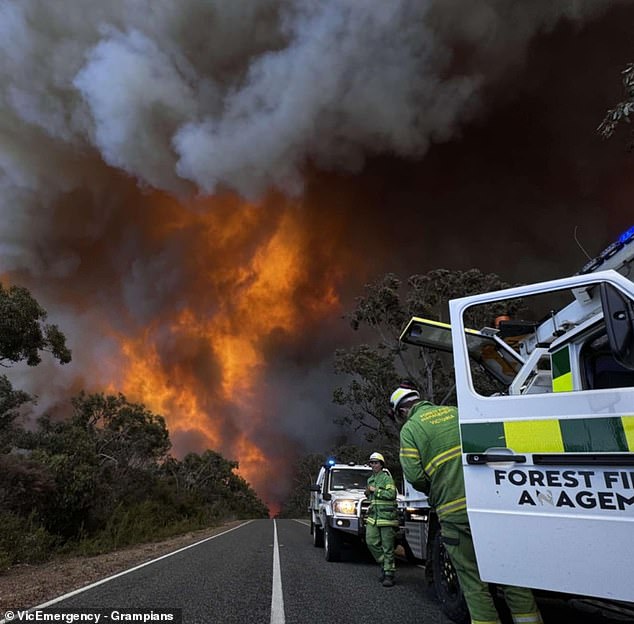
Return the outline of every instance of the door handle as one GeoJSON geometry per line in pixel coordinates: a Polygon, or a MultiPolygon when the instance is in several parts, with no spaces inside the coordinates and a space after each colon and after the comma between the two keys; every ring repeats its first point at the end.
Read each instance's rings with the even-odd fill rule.
{"type": "Polygon", "coordinates": [[[486,453],[478,454],[472,454],[466,454],[467,463],[471,465],[485,465],[489,463],[526,463],[526,456],[522,455],[486,453]]]}

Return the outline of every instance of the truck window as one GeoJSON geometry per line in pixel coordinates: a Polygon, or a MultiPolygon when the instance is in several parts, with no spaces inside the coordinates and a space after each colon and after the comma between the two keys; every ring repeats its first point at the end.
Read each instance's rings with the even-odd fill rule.
{"type": "MultiPolygon", "coordinates": [[[[563,330],[548,331],[548,337],[544,338],[544,323],[550,323],[553,302],[525,297],[521,299],[508,299],[496,304],[494,308],[489,304],[468,308],[464,317],[484,319],[489,325],[479,331],[484,334],[494,336],[517,354],[517,360],[511,358],[494,344],[482,341],[480,353],[476,354],[474,340],[470,337],[466,340],[470,359],[471,384],[476,393],[483,396],[492,396],[514,394],[535,394],[552,392],[552,366],[548,346],[563,330]],[[496,319],[495,314],[501,310],[514,310],[513,315],[507,312],[496,319]],[[541,337],[538,330],[542,326],[541,337]]],[[[557,304],[560,305],[561,293],[557,294],[557,304]]]]}
{"type": "Polygon", "coordinates": [[[552,392],[552,377],[551,358],[549,354],[541,352],[528,360],[523,371],[516,378],[510,386],[508,394],[518,395],[533,394],[539,394],[552,392]]]}
{"type": "Polygon", "coordinates": [[[604,328],[598,335],[592,337],[581,349],[581,355],[583,375],[583,389],[600,389],[630,387],[634,387],[634,371],[627,369],[617,362],[610,351],[607,335],[604,328]]]}
{"type": "Polygon", "coordinates": [[[475,343],[471,337],[467,337],[467,347],[470,357],[471,386],[475,393],[484,396],[539,394],[613,388],[634,387],[634,372],[619,364],[612,355],[604,323],[598,283],[578,288],[566,288],[533,295],[507,299],[490,303],[471,306],[465,310],[464,318],[468,320],[474,318],[490,319],[491,327],[479,330],[500,340],[518,354],[520,363],[499,359],[499,353],[483,342],[479,357],[474,357],[475,343]],[[493,392],[490,384],[482,383],[483,362],[500,370],[495,381],[505,387],[493,392]],[[508,310],[498,322],[487,310],[508,310]]]}
{"type": "Polygon", "coordinates": [[[367,480],[373,471],[369,467],[367,471],[363,470],[332,469],[330,472],[330,489],[333,490],[356,489],[365,489],[367,484],[367,480]]]}

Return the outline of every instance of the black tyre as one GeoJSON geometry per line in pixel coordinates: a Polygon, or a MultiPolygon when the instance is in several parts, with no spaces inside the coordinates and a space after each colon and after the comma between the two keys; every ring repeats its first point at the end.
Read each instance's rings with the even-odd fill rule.
{"type": "Polygon", "coordinates": [[[457,624],[468,624],[470,620],[469,612],[458,579],[455,569],[442,542],[440,530],[436,530],[433,535],[431,549],[433,580],[434,591],[444,613],[457,624]]]}
{"type": "Polygon", "coordinates": [[[322,528],[315,525],[311,518],[311,533],[314,547],[323,547],[324,543],[324,533],[322,528]]]}
{"type": "Polygon", "coordinates": [[[340,560],[341,552],[341,537],[337,530],[333,529],[330,525],[326,525],[324,533],[325,560],[331,562],[335,562],[340,560]]]}

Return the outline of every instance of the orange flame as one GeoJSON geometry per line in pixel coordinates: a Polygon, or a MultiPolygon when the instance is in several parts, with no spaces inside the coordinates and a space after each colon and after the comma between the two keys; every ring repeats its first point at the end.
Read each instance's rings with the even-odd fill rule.
{"type": "Polygon", "coordinates": [[[303,295],[302,310],[317,318],[331,314],[340,306],[334,283],[317,290],[306,289],[306,262],[303,256],[301,213],[295,205],[279,204],[272,217],[270,208],[239,203],[234,199],[217,202],[210,210],[202,211],[180,206],[165,198],[159,198],[153,235],[159,242],[186,230],[195,233],[189,252],[194,288],[190,303],[167,319],[157,319],[135,337],[118,336],[124,358],[118,387],[130,398],[144,403],[153,411],[165,416],[172,437],[180,432],[195,432],[204,439],[205,447],[220,451],[228,458],[239,461],[239,472],[266,501],[268,493],[265,489],[283,458],[266,458],[256,434],[263,429],[262,411],[257,403],[259,386],[266,363],[261,344],[274,330],[294,334],[303,322],[296,309],[300,286],[311,294],[303,295]],[[186,354],[175,360],[162,353],[160,345],[166,334],[172,343],[204,345],[217,368],[215,380],[206,379],[188,363],[186,354]],[[238,412],[239,423],[226,415],[238,412]]]}

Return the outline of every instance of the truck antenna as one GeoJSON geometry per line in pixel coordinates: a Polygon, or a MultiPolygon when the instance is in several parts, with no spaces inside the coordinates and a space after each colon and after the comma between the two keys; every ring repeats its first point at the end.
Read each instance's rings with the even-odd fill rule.
{"type": "Polygon", "coordinates": [[[583,246],[578,239],[577,235],[578,225],[575,225],[574,232],[574,237],[575,241],[581,250],[586,256],[589,260],[593,259],[591,257],[583,246]]]}

